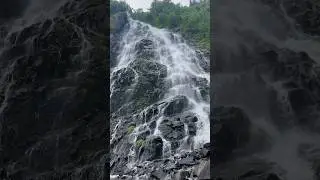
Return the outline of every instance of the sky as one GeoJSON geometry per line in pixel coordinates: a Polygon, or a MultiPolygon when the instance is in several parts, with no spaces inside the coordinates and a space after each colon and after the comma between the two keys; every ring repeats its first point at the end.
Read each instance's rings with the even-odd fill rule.
{"type": "MultiPolygon", "coordinates": [[[[142,8],[145,11],[149,9],[153,0],[125,0],[130,6],[131,8],[136,9],[142,8]]],[[[188,6],[189,4],[189,0],[172,0],[172,2],[176,3],[180,3],[182,5],[188,6]]]]}

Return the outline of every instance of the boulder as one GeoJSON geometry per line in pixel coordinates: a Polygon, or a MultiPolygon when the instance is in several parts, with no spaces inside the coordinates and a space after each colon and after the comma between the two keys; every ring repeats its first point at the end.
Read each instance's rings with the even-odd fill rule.
{"type": "Polygon", "coordinates": [[[161,123],[159,127],[159,129],[161,132],[164,138],[169,141],[173,141],[180,140],[185,136],[184,123],[181,121],[177,121],[177,120],[173,118],[171,119],[164,119],[161,123]]]}
{"type": "Polygon", "coordinates": [[[178,96],[174,98],[171,101],[164,110],[164,115],[170,117],[183,112],[188,106],[188,98],[184,96],[178,96]]]}
{"type": "Polygon", "coordinates": [[[249,141],[250,135],[250,129],[251,123],[244,111],[238,108],[232,107],[217,107],[212,111],[215,112],[214,117],[215,120],[214,127],[218,129],[215,133],[213,137],[214,142],[215,146],[214,145],[215,163],[217,164],[233,159],[233,151],[244,146],[249,141]]]}
{"type": "Polygon", "coordinates": [[[161,137],[154,136],[156,137],[149,137],[146,142],[144,146],[141,151],[141,153],[139,157],[140,161],[150,161],[163,158],[162,157],[163,143],[163,142],[161,138],[161,137]]]}

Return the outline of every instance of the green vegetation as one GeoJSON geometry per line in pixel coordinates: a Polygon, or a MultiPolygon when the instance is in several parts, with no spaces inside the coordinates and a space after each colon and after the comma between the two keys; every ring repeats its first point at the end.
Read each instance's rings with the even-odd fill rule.
{"type": "Polygon", "coordinates": [[[144,146],[145,144],[145,140],[141,139],[140,139],[136,141],[136,146],[139,148],[144,146]]]}
{"type": "Polygon", "coordinates": [[[140,9],[132,13],[133,18],[150,24],[157,27],[162,28],[167,28],[180,33],[187,39],[195,42],[199,46],[208,50],[210,49],[210,4],[209,0],[203,0],[198,4],[193,5],[189,7],[184,7],[178,4],[174,4],[169,0],[164,1],[154,1],[151,6],[150,11],[144,12],[140,9]]]}
{"type": "Polygon", "coordinates": [[[127,12],[132,13],[132,11],[129,5],[122,1],[111,0],[110,3],[110,14],[111,16],[119,12],[127,12]]]}
{"type": "Polygon", "coordinates": [[[133,132],[136,126],[134,125],[130,125],[127,130],[127,133],[130,134],[133,132]]]}
{"type": "Polygon", "coordinates": [[[135,11],[132,10],[129,5],[122,1],[111,0],[110,5],[110,15],[112,16],[120,12],[129,12],[133,18],[150,24],[156,27],[161,28],[166,28],[180,33],[185,38],[192,42],[196,43],[199,47],[210,51],[210,0],[203,0],[199,3],[193,5],[189,7],[184,7],[178,4],[174,4],[169,0],[159,1],[155,1],[151,4],[151,8],[148,12],[144,12],[140,9],[135,11]]]}

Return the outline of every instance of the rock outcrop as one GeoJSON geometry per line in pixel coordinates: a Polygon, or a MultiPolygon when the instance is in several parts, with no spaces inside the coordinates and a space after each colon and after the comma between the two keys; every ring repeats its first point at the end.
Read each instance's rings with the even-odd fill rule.
{"type": "MultiPolygon", "coordinates": [[[[209,100],[209,83],[205,77],[201,78],[192,74],[181,76],[180,71],[174,72],[170,67],[183,62],[184,58],[179,62],[175,62],[184,51],[187,46],[177,35],[149,26],[141,22],[130,19],[128,23],[121,29],[112,33],[112,37],[120,37],[111,42],[111,47],[119,47],[120,43],[122,48],[114,49],[113,56],[117,62],[112,68],[111,81],[111,110],[112,116],[110,120],[111,140],[111,157],[110,168],[111,179],[179,179],[191,178],[196,179],[209,178],[210,152],[208,143],[194,149],[194,140],[199,132],[199,121],[205,118],[199,120],[199,115],[192,111],[194,107],[189,96],[196,94],[198,102],[204,99],[209,100]],[[180,90],[178,86],[197,87],[188,91],[190,95],[182,91],[176,94],[173,92],[180,90]]],[[[203,68],[207,72],[209,63],[202,53],[194,51],[188,63],[198,62],[199,68],[203,68]]]]}
{"type": "Polygon", "coordinates": [[[214,16],[216,38],[215,38],[213,73],[211,88],[214,95],[213,101],[216,107],[212,110],[212,120],[215,130],[212,139],[216,142],[213,153],[215,157],[211,171],[215,178],[224,180],[231,179],[287,179],[294,180],[319,178],[317,166],[320,156],[315,147],[319,147],[319,100],[320,76],[319,67],[320,55],[319,51],[320,43],[317,36],[319,31],[317,14],[320,10],[317,1],[308,0],[302,1],[285,0],[281,1],[255,0],[246,0],[241,4],[233,0],[216,1],[214,16]],[[313,154],[309,151],[304,155],[299,153],[304,146],[314,147],[313,154]]]}
{"type": "Polygon", "coordinates": [[[106,164],[108,144],[105,140],[108,135],[109,128],[106,123],[107,104],[105,100],[105,89],[107,78],[108,30],[108,1],[98,0],[89,1],[81,0],[79,1],[67,1],[51,16],[44,20],[37,21],[29,26],[12,29],[10,24],[3,24],[2,28],[6,28],[6,32],[1,31],[0,70],[1,77],[0,84],[0,100],[1,104],[0,113],[0,169],[0,179],[101,179],[109,177],[106,164]]]}

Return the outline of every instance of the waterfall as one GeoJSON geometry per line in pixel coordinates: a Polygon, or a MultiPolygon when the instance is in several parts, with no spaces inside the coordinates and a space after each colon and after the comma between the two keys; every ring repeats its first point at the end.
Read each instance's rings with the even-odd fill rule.
{"type": "MultiPolygon", "coordinates": [[[[187,44],[185,40],[178,34],[173,33],[165,29],[160,29],[139,21],[129,18],[128,27],[121,36],[119,52],[116,58],[116,65],[111,68],[111,74],[110,78],[111,82],[111,106],[116,103],[121,104],[111,111],[116,118],[111,118],[111,123],[118,124],[111,129],[111,144],[115,143],[116,134],[123,130],[120,124],[125,124],[135,122],[134,131],[129,135],[127,149],[130,147],[128,158],[129,159],[128,168],[134,168],[139,159],[139,152],[133,153],[137,148],[137,138],[142,136],[141,134],[148,134],[143,136],[146,142],[152,137],[158,137],[158,140],[162,150],[160,158],[170,158],[182,152],[190,152],[201,147],[206,143],[210,143],[210,127],[209,114],[210,104],[209,93],[210,75],[208,69],[209,63],[209,59],[194,48],[187,44]],[[127,122],[120,112],[129,107],[132,108],[134,102],[147,101],[148,98],[148,102],[139,110],[129,115],[131,120],[127,122]],[[152,85],[141,88],[141,83],[150,82],[152,85]],[[152,109],[153,114],[149,117],[148,113],[152,109]],[[194,127],[189,123],[194,123],[194,127]],[[138,96],[135,94],[143,94],[138,96]],[[135,119],[143,119],[139,121],[135,119]]],[[[113,151],[120,151],[121,148],[119,144],[113,151]]]]}

